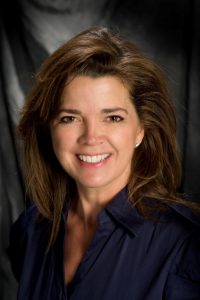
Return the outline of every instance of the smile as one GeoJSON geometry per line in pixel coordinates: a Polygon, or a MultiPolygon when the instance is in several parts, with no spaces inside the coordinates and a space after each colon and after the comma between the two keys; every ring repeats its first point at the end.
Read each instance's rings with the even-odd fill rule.
{"type": "Polygon", "coordinates": [[[109,154],[102,154],[98,155],[92,155],[94,156],[86,155],[78,155],[78,157],[81,161],[89,163],[98,163],[106,159],[111,155],[109,154]]]}

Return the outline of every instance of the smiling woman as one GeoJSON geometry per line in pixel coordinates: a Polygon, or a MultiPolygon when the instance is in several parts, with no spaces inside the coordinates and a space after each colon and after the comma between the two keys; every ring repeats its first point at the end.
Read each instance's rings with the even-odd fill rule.
{"type": "Polygon", "coordinates": [[[169,300],[200,299],[200,253],[199,222],[191,209],[198,209],[195,205],[184,200],[178,195],[177,190],[181,180],[181,170],[176,138],[176,119],[172,103],[162,73],[155,63],[143,55],[133,43],[128,41],[106,28],[96,27],[82,32],[67,42],[51,55],[44,63],[36,76],[34,85],[27,98],[22,112],[18,130],[24,142],[25,179],[34,204],[22,214],[12,228],[9,254],[15,276],[19,282],[18,299],[23,300],[40,299],[109,300],[113,299],[124,300],[147,300],[164,299],[169,300]]]}
{"type": "MultiPolygon", "coordinates": [[[[101,203],[105,203],[115,195],[116,191],[120,191],[127,183],[131,172],[131,163],[134,151],[135,145],[141,143],[145,131],[141,125],[135,109],[132,103],[127,89],[119,79],[113,76],[105,76],[98,78],[94,78],[87,76],[77,76],[68,84],[66,84],[61,97],[61,107],[57,116],[51,121],[50,130],[54,152],[63,169],[74,179],[77,184],[79,196],[81,200],[83,194],[91,193],[91,188],[96,197],[101,203]]],[[[85,197],[89,200],[89,196],[85,197]]],[[[82,206],[84,207],[84,200],[82,206]]]]}

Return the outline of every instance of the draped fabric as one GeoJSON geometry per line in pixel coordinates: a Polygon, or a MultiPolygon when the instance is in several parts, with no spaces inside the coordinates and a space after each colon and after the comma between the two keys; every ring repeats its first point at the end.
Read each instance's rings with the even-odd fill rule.
{"type": "Polygon", "coordinates": [[[177,113],[178,121],[178,135],[183,167],[183,180],[180,192],[185,192],[188,198],[200,202],[200,193],[199,189],[200,181],[200,120],[199,116],[200,110],[200,25],[199,15],[200,11],[200,2],[196,0],[156,0],[152,1],[144,0],[101,0],[97,1],[89,0],[58,0],[54,1],[48,0],[6,0],[1,2],[0,15],[0,128],[0,233],[0,299],[5,300],[16,300],[16,283],[12,275],[9,262],[6,255],[6,250],[11,223],[15,220],[26,204],[26,196],[23,182],[20,152],[20,142],[16,137],[15,129],[19,116],[19,110],[23,103],[24,97],[32,85],[32,78],[42,61],[61,44],[80,31],[92,25],[106,25],[114,27],[123,35],[136,42],[141,49],[158,63],[165,71],[177,113]]]}

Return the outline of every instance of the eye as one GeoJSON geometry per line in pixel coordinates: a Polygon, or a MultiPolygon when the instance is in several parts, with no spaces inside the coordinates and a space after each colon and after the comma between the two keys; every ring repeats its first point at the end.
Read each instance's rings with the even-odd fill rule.
{"type": "Polygon", "coordinates": [[[108,116],[107,119],[109,122],[117,122],[115,123],[120,122],[124,120],[124,118],[118,115],[110,115],[112,116],[108,116]]]}
{"type": "Polygon", "coordinates": [[[60,118],[60,123],[68,123],[66,124],[74,122],[76,118],[73,116],[64,116],[60,118]]]}

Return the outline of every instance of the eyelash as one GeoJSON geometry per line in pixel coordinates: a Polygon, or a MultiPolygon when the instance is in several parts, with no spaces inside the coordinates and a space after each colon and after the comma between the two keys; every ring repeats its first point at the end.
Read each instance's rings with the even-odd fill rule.
{"type": "Polygon", "coordinates": [[[110,115],[112,116],[108,116],[108,118],[107,118],[109,122],[118,123],[124,120],[124,118],[118,115],[110,115]]]}
{"type": "Polygon", "coordinates": [[[75,121],[75,117],[73,116],[65,116],[60,118],[60,123],[64,123],[68,124],[74,122],[75,121]]]}
{"type": "MultiPolygon", "coordinates": [[[[124,119],[124,118],[118,115],[110,115],[112,116],[108,116],[106,119],[106,121],[113,123],[118,123],[123,121],[124,119]]],[[[65,116],[60,118],[60,123],[63,123],[68,124],[73,123],[76,119],[76,117],[72,116],[65,116]]]]}

